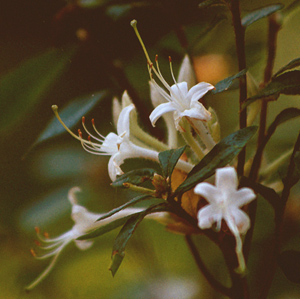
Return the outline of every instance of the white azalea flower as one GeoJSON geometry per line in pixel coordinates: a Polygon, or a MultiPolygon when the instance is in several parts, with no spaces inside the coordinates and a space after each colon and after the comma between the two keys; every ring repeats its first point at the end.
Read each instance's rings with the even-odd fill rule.
{"type": "MultiPolygon", "coordinates": [[[[150,85],[164,100],[164,102],[158,105],[152,112],[149,117],[153,127],[159,118],[166,114],[172,113],[176,130],[180,131],[182,133],[187,133],[183,137],[199,157],[202,158],[204,153],[210,150],[214,147],[215,143],[207,127],[202,123],[211,120],[211,114],[199,101],[206,93],[214,88],[214,86],[205,82],[200,82],[189,89],[187,81],[177,82],[173,72],[171,59],[169,57],[171,73],[174,83],[171,87],[164,78],[160,70],[158,62],[158,57],[156,54],[155,63],[155,67],[152,62],[140,35],[137,29],[137,21],[133,20],[131,24],[140,42],[147,60],[149,73],[151,82],[150,85]],[[192,140],[190,132],[186,131],[191,129],[180,122],[184,116],[186,119],[195,130],[200,137],[205,147],[203,150],[194,140],[192,140]],[[153,76],[153,72],[160,81],[164,88],[157,84],[153,76]]],[[[187,72],[187,68],[180,73],[180,80],[187,72]]],[[[192,82],[191,78],[187,78],[189,82],[192,82]]]]}
{"type": "Polygon", "coordinates": [[[209,203],[198,211],[198,226],[202,229],[210,229],[215,222],[219,231],[220,231],[222,219],[224,219],[230,230],[236,239],[236,251],[239,263],[239,271],[242,272],[246,269],[244,258],[242,252],[242,241],[240,235],[246,233],[250,226],[250,221],[249,216],[240,208],[255,199],[256,195],[250,188],[242,188],[238,190],[238,180],[236,170],[232,167],[224,167],[216,170],[215,182],[216,186],[203,182],[196,185],[194,192],[204,197],[209,203]]]}
{"type": "Polygon", "coordinates": [[[120,211],[109,217],[99,221],[96,221],[105,214],[98,214],[90,212],[84,207],[78,204],[75,195],[76,192],[81,191],[77,186],[69,190],[68,198],[72,206],[72,210],[71,217],[74,222],[74,226],[70,230],[55,238],[51,238],[45,237],[40,234],[39,229],[36,229],[39,240],[37,243],[43,243],[44,247],[40,244],[40,249],[46,251],[46,253],[38,257],[32,249],[32,254],[38,259],[44,259],[52,257],[52,260],[48,266],[31,284],[26,287],[27,290],[31,290],[44,279],[53,268],[60,254],[67,245],[73,242],[81,250],[88,250],[94,242],[90,240],[75,240],[78,238],[113,221],[142,211],[143,209],[128,208],[120,211]]]}
{"type": "MultiPolygon", "coordinates": [[[[82,146],[87,152],[98,155],[107,155],[111,156],[108,165],[108,172],[112,181],[114,181],[118,175],[124,174],[120,167],[124,162],[125,159],[132,158],[144,158],[158,161],[158,156],[159,152],[135,144],[130,138],[130,114],[136,108],[132,103],[124,108],[122,110],[118,118],[117,127],[117,134],[113,133],[109,133],[106,137],[99,133],[94,124],[94,121],[92,120],[93,127],[97,135],[97,137],[89,132],[85,125],[85,118],[82,119],[82,124],[85,130],[88,134],[88,140],[85,140],[80,130],[79,131],[79,136],[76,136],[63,122],[57,112],[57,106],[51,106],[56,116],[65,128],[72,136],[81,141],[82,146]]],[[[189,172],[194,166],[182,160],[179,160],[176,166],[178,169],[189,172]]]]}

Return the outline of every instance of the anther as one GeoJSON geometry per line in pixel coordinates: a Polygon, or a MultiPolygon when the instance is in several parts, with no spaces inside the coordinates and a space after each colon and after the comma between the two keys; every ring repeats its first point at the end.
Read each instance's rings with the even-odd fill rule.
{"type": "Polygon", "coordinates": [[[34,240],[34,241],[37,246],[41,246],[41,244],[38,240],[34,240]]]}
{"type": "Polygon", "coordinates": [[[44,234],[43,234],[45,238],[49,239],[49,233],[48,232],[44,232],[44,234]]]}
{"type": "Polygon", "coordinates": [[[158,54],[156,54],[155,58],[155,62],[159,61],[158,60],[158,54]]]}
{"type": "Polygon", "coordinates": [[[37,256],[35,251],[33,250],[35,249],[30,249],[30,252],[33,257],[36,257],[37,256]]]}
{"type": "Polygon", "coordinates": [[[89,134],[87,138],[88,138],[88,141],[91,141],[91,136],[89,134]]]}
{"type": "Polygon", "coordinates": [[[82,133],[80,129],[78,129],[78,133],[80,137],[81,139],[82,137],[82,133]]]}
{"type": "Polygon", "coordinates": [[[93,126],[94,124],[95,126],[95,122],[94,119],[91,120],[93,126]]]}
{"type": "Polygon", "coordinates": [[[36,227],[34,228],[37,234],[41,233],[40,232],[40,231],[39,227],[36,227]]]}
{"type": "Polygon", "coordinates": [[[85,122],[85,117],[83,115],[82,120],[83,125],[85,122]]]}
{"type": "Polygon", "coordinates": [[[171,56],[169,56],[169,57],[169,61],[171,64],[172,60],[171,56]]]}

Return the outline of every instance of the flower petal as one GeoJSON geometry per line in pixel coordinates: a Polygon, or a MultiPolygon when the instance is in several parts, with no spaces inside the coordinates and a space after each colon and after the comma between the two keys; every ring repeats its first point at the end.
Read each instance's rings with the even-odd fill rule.
{"type": "Polygon", "coordinates": [[[167,103],[163,103],[157,106],[152,112],[149,117],[150,120],[153,126],[155,126],[156,121],[164,114],[166,113],[175,111],[176,109],[171,101],[167,103]]]}
{"type": "Polygon", "coordinates": [[[151,81],[149,81],[150,93],[151,102],[152,102],[154,108],[155,108],[159,105],[168,101],[167,100],[163,95],[165,93],[166,93],[162,88],[155,83],[151,81]]]}
{"type": "Polygon", "coordinates": [[[196,80],[195,74],[190,60],[188,55],[185,55],[180,67],[178,78],[177,82],[181,82],[183,81],[187,82],[188,88],[190,88],[196,84],[197,83],[196,80]]]}
{"type": "Polygon", "coordinates": [[[180,103],[188,108],[189,108],[189,101],[187,101],[188,89],[187,82],[180,82],[175,84],[174,83],[171,87],[171,91],[170,92],[172,99],[174,99],[175,102],[180,103]]]}
{"type": "Polygon", "coordinates": [[[231,200],[232,204],[235,204],[235,206],[240,207],[241,207],[247,204],[256,198],[256,196],[252,189],[248,188],[241,188],[235,192],[230,200],[231,200]]]}
{"type": "Polygon", "coordinates": [[[94,241],[82,240],[74,240],[76,246],[81,250],[86,250],[88,249],[93,245],[94,241]]]}
{"type": "Polygon", "coordinates": [[[108,165],[108,172],[111,180],[114,181],[116,180],[117,175],[120,175],[124,173],[120,167],[121,163],[122,165],[124,161],[120,156],[119,152],[114,155],[113,154],[109,160],[108,165]]]}
{"type": "Polygon", "coordinates": [[[194,189],[194,193],[200,195],[206,199],[209,203],[213,204],[217,204],[218,202],[218,198],[220,195],[220,193],[216,187],[208,183],[204,183],[206,182],[197,184],[195,188],[194,189]]]}
{"type": "Polygon", "coordinates": [[[220,168],[216,170],[216,175],[215,182],[216,187],[224,192],[229,193],[231,193],[237,190],[238,185],[238,181],[237,174],[235,168],[231,167],[223,167],[225,168],[220,168]]]}
{"type": "Polygon", "coordinates": [[[119,136],[123,134],[125,131],[128,136],[129,136],[130,132],[130,112],[136,107],[132,104],[130,104],[130,105],[122,109],[122,110],[119,116],[117,126],[117,132],[119,136]]]}
{"type": "Polygon", "coordinates": [[[184,110],[184,111],[179,113],[179,114],[181,117],[186,116],[191,118],[200,120],[207,121],[211,119],[211,113],[207,110],[205,108],[201,103],[197,102],[195,102],[190,109],[184,110]]]}
{"type": "Polygon", "coordinates": [[[191,88],[188,93],[187,95],[188,99],[192,102],[195,102],[202,98],[207,92],[215,88],[214,87],[214,86],[208,83],[204,82],[201,82],[191,88]]]}
{"type": "Polygon", "coordinates": [[[222,214],[212,205],[208,204],[210,205],[207,205],[200,210],[199,211],[197,216],[198,220],[198,224],[199,228],[204,229],[212,228],[210,227],[216,222],[220,222],[222,218],[222,214]]]}
{"type": "MultiPolygon", "coordinates": [[[[229,218],[230,216],[238,229],[239,233],[242,234],[246,233],[250,227],[250,219],[248,215],[242,210],[238,208],[232,208],[231,210],[230,208],[230,213],[229,218]]],[[[225,219],[228,224],[230,222],[227,217],[225,219]]]]}

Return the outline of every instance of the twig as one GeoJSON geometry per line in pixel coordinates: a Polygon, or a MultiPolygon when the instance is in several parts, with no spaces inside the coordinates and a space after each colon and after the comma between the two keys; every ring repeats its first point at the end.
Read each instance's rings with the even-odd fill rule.
{"type": "Polygon", "coordinates": [[[211,274],[202,260],[198,251],[190,235],[185,235],[185,239],[194,258],[197,265],[199,269],[206,279],[215,290],[226,296],[231,296],[231,289],[222,285],[219,281],[214,278],[212,274],[211,274]]]}
{"type": "MultiPolygon", "coordinates": [[[[237,52],[238,64],[239,71],[246,69],[245,41],[245,29],[242,25],[240,11],[239,0],[232,0],[229,5],[232,16],[233,25],[235,34],[236,52],[237,52]]],[[[247,110],[242,108],[243,103],[247,98],[247,93],[246,74],[239,78],[239,125],[240,129],[247,127],[247,110]]],[[[237,171],[239,176],[242,176],[244,172],[245,159],[246,155],[246,149],[244,148],[238,156],[238,162],[237,171]]]]}

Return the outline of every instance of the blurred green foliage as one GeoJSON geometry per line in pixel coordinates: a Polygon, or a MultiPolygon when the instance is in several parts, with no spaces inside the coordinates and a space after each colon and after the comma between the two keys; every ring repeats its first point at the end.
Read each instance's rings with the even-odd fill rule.
{"type": "MultiPolygon", "coordinates": [[[[66,134],[45,141],[27,152],[53,118],[51,105],[65,106],[75,98],[88,99],[95,93],[110,90],[112,95],[120,96],[125,88],[132,88],[137,93],[131,93],[139,105],[140,115],[146,129],[150,127],[146,119],[150,111],[146,65],[141,49],[129,23],[134,18],[139,21],[139,28],[151,55],[158,53],[163,71],[167,68],[167,58],[170,54],[174,62],[175,73],[186,50],[196,56],[215,54],[228,62],[228,67],[220,80],[237,73],[236,58],[231,22],[223,6],[199,10],[197,0],[115,1],[111,0],[51,1],[27,1],[13,0],[2,3],[0,27],[0,44],[1,162],[0,256],[1,268],[0,295],[4,298],[162,298],[163,289],[178,290],[172,298],[184,298],[180,290],[190,291],[189,298],[223,298],[211,289],[199,273],[188,251],[182,236],[168,233],[159,224],[144,221],[127,248],[124,263],[114,279],[108,270],[112,245],[117,231],[101,237],[89,252],[79,252],[73,245],[64,253],[53,272],[41,285],[29,294],[25,294],[24,287],[38,275],[46,265],[33,260],[29,252],[35,238],[34,227],[38,225],[53,236],[69,229],[72,225],[66,191],[72,186],[79,185],[83,188],[82,203],[98,212],[107,211],[126,201],[127,197],[122,191],[111,188],[107,173],[107,158],[90,155],[82,150],[79,143],[66,134]],[[76,52],[68,53],[70,48],[76,48],[76,52]]],[[[265,63],[267,23],[263,18],[247,29],[246,39],[247,61],[251,72],[260,82],[265,63]]],[[[275,72],[299,55],[299,13],[297,12],[286,21],[279,35],[275,72]]],[[[238,107],[236,90],[219,95],[210,96],[207,101],[216,110],[220,120],[222,135],[226,136],[236,128],[238,107]]],[[[272,211],[264,201],[260,201],[253,259],[268,251],[268,237],[272,228],[272,211]],[[262,218],[270,220],[267,226],[261,223],[262,218]]],[[[299,127],[299,119],[277,129],[271,144],[267,146],[269,159],[274,158],[274,143],[278,153],[292,147],[299,127]]],[[[86,119],[94,117],[98,128],[104,134],[114,130],[111,119],[111,96],[96,103],[86,110],[86,119]]],[[[289,282],[279,270],[269,298],[299,297],[300,288],[289,282]]],[[[218,277],[223,277],[223,266],[220,254],[213,244],[205,242],[201,239],[199,243],[205,259],[218,277]]],[[[272,109],[268,121],[272,122],[281,109],[291,106],[300,107],[297,96],[283,96],[271,105],[272,109]]],[[[273,4],[273,1],[241,1],[243,14],[258,8],[262,5],[273,4]]],[[[209,60],[203,60],[203,74],[208,73],[209,60]]],[[[299,241],[299,221],[298,228],[291,243],[299,241]]],[[[157,137],[162,137],[163,126],[158,125],[157,137]]],[[[71,124],[81,121],[79,113],[71,124]]],[[[287,5],[293,1],[277,1],[287,5]]]]}

